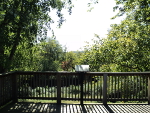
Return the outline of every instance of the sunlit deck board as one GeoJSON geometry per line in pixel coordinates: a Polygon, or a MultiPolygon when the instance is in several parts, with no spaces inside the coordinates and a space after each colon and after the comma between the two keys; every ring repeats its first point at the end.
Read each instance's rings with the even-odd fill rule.
{"type": "Polygon", "coordinates": [[[45,103],[17,103],[15,104],[11,104],[0,110],[0,113],[23,113],[21,112],[30,113],[150,113],[150,105],[146,104],[123,104],[125,105],[119,104],[109,104],[105,106],[106,105],[98,104],[86,104],[82,105],[78,104],[61,104],[61,105],[45,103]]]}

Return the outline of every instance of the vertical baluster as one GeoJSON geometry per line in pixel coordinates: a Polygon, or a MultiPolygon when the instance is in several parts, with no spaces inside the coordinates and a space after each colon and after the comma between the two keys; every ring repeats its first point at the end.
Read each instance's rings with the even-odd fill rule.
{"type": "Polygon", "coordinates": [[[137,100],[138,88],[138,76],[136,74],[136,100],[137,100]]]}
{"type": "Polygon", "coordinates": [[[120,76],[118,76],[117,78],[118,82],[117,80],[118,87],[117,89],[118,91],[118,92],[117,95],[118,93],[117,98],[120,99],[120,91],[119,87],[120,83],[119,85],[120,76]]]}
{"type": "Polygon", "coordinates": [[[49,74],[51,73],[47,73],[46,80],[47,84],[46,82],[47,86],[47,96],[49,99],[50,89],[49,91],[50,85],[51,80],[50,82],[49,79],[49,74]]]}
{"type": "Polygon", "coordinates": [[[128,96],[130,95],[128,95],[130,87],[129,84],[129,75],[126,75],[126,97],[128,102],[128,96]]]}
{"type": "Polygon", "coordinates": [[[23,91],[24,79],[24,75],[20,75],[21,83],[21,97],[23,97],[23,91]]]}
{"type": "Polygon", "coordinates": [[[42,83],[43,79],[42,78],[43,74],[41,73],[39,73],[39,81],[40,93],[40,97],[44,96],[43,95],[43,85],[42,87],[43,84],[42,83]]]}
{"type": "Polygon", "coordinates": [[[70,81],[72,77],[72,76],[73,75],[69,76],[68,81],[69,81],[68,90],[69,96],[68,94],[69,100],[71,95],[70,94],[72,93],[70,89],[71,87],[70,81]]]}
{"type": "Polygon", "coordinates": [[[29,81],[31,92],[30,96],[33,98],[33,87],[32,82],[33,78],[33,74],[31,75],[30,73],[29,77],[30,75],[30,83],[29,81]]]}
{"type": "Polygon", "coordinates": [[[67,85],[68,77],[71,75],[67,74],[66,76],[65,89],[65,98],[67,98],[67,85]]]}
{"type": "Polygon", "coordinates": [[[137,99],[140,99],[141,93],[140,95],[141,85],[141,75],[137,75],[139,76],[139,98],[137,99]]]}
{"type": "Polygon", "coordinates": [[[145,75],[143,75],[142,78],[142,83],[141,81],[142,87],[142,99],[143,101],[144,93],[144,83],[145,75]]]}
{"type": "Polygon", "coordinates": [[[4,104],[5,100],[5,85],[4,80],[5,82],[5,76],[3,76],[2,79],[2,93],[3,91],[2,95],[3,99],[2,97],[2,104],[4,104]]]}
{"type": "Polygon", "coordinates": [[[5,86],[6,90],[5,88],[6,92],[5,90],[6,102],[8,99],[8,93],[7,95],[8,88],[8,84],[9,76],[8,74],[5,82],[6,82],[6,88],[5,86]]]}
{"type": "Polygon", "coordinates": [[[64,86],[64,80],[66,79],[66,75],[63,75],[63,82],[62,86],[63,98],[65,97],[64,86]]]}
{"type": "Polygon", "coordinates": [[[36,88],[36,74],[33,75],[33,80],[34,92],[34,97],[38,97],[35,95],[37,95],[36,88]]]}
{"type": "MultiPolygon", "coordinates": [[[[92,85],[94,77],[93,76],[92,74],[91,77],[91,102],[93,98],[93,93],[94,95],[93,91],[94,93],[92,85]]],[[[93,83],[93,85],[94,85],[94,84],[93,83]]]]}
{"type": "Polygon", "coordinates": [[[38,72],[37,76],[38,74],[38,86],[39,90],[38,88],[39,92],[39,96],[37,97],[41,97],[41,90],[40,88],[41,84],[40,75],[38,72]]]}
{"type": "MultiPolygon", "coordinates": [[[[100,76],[96,76],[98,77],[97,85],[96,89],[97,87],[96,91],[97,89],[97,96],[96,94],[97,99],[96,97],[97,101],[99,99],[98,96],[99,92],[98,87],[99,89],[99,84],[98,84],[101,79],[100,76]]],[[[101,99],[101,98],[100,97],[100,99],[101,99]]]]}
{"type": "Polygon", "coordinates": [[[98,91],[99,99],[104,99],[102,98],[103,96],[103,89],[104,85],[103,87],[104,81],[103,82],[104,77],[103,76],[99,76],[100,80],[99,78],[100,81],[98,86],[99,90],[98,89],[99,93],[98,91]],[[99,94],[100,92],[100,96],[99,94]]]}
{"type": "Polygon", "coordinates": [[[61,74],[59,73],[55,76],[57,76],[57,104],[61,104],[61,74]]]}
{"type": "Polygon", "coordinates": [[[135,99],[135,91],[136,93],[135,86],[135,75],[133,75],[133,99],[135,99]]]}
{"type": "Polygon", "coordinates": [[[40,84],[42,90],[41,97],[43,97],[44,90],[43,92],[44,88],[43,81],[44,73],[41,73],[40,76],[40,82],[41,86],[40,84]]]}
{"type": "Polygon", "coordinates": [[[18,87],[17,89],[18,93],[16,94],[18,94],[18,98],[20,98],[20,85],[21,87],[20,82],[20,74],[17,74],[17,78],[18,84],[17,83],[18,87]]]}
{"type": "MultiPolygon", "coordinates": [[[[87,96],[86,91],[87,93],[87,88],[88,82],[85,80],[87,79],[84,79],[84,87],[82,88],[84,88],[83,92],[84,90],[84,94],[85,102],[87,100],[87,96]]],[[[86,73],[85,78],[88,78],[87,77],[88,75],[86,73]]]]}
{"type": "Polygon", "coordinates": [[[48,76],[49,75],[45,74],[45,97],[48,97],[48,92],[47,94],[48,89],[48,85],[47,80],[48,76]]]}
{"type": "Polygon", "coordinates": [[[65,86],[66,74],[62,76],[64,77],[63,82],[62,88],[63,86],[62,90],[63,88],[63,98],[65,98],[65,86]]]}
{"type": "Polygon", "coordinates": [[[124,75],[120,77],[121,85],[121,91],[120,89],[121,93],[120,91],[121,99],[122,101],[123,94],[122,90],[123,92],[122,87],[123,83],[122,82],[124,75]]]}
{"type": "Polygon", "coordinates": [[[148,75],[148,82],[147,80],[148,85],[148,89],[146,90],[148,90],[147,95],[148,93],[148,104],[150,104],[150,75],[148,75]]]}
{"type": "Polygon", "coordinates": [[[111,75],[112,80],[111,83],[112,87],[111,91],[112,89],[111,95],[111,99],[114,98],[113,95],[114,90],[113,85],[114,87],[113,83],[113,79],[114,77],[115,76],[111,75]]]}
{"type": "Polygon", "coordinates": [[[54,85],[55,81],[55,78],[53,74],[49,74],[49,77],[48,82],[51,82],[49,83],[50,85],[49,89],[50,89],[49,93],[49,97],[54,97],[54,92],[57,92],[52,90],[56,90],[52,88],[55,87],[55,83],[54,85]]]}
{"type": "Polygon", "coordinates": [[[75,95],[75,102],[76,100],[77,90],[76,86],[77,88],[76,79],[76,75],[74,75],[75,88],[75,92],[76,90],[75,95]]]}
{"type": "MultiPolygon", "coordinates": [[[[80,84],[79,86],[80,82],[80,78],[79,80],[80,76],[78,75],[77,74],[78,78],[77,81],[78,79],[78,91],[80,91],[80,84]]],[[[80,98],[80,92],[78,92],[78,101],[80,98]]]]}
{"type": "Polygon", "coordinates": [[[25,92],[23,92],[24,96],[25,99],[27,96],[27,75],[24,75],[24,87],[23,88],[25,92]]]}
{"type": "Polygon", "coordinates": [[[117,75],[114,75],[115,79],[115,84],[114,82],[115,88],[114,98],[115,100],[117,96],[116,95],[117,92],[116,91],[117,84],[116,79],[117,75]]]}
{"type": "Polygon", "coordinates": [[[133,99],[132,93],[134,89],[133,90],[133,85],[134,81],[132,79],[133,79],[133,75],[131,75],[131,89],[132,88],[130,92],[130,98],[133,99]]]}
{"type": "Polygon", "coordinates": [[[5,80],[4,85],[5,83],[4,90],[4,99],[5,97],[4,102],[6,101],[6,91],[7,87],[6,89],[7,85],[6,86],[7,82],[6,84],[7,79],[7,75],[5,76],[5,80]]]}
{"type": "Polygon", "coordinates": [[[95,81],[96,77],[94,74],[94,85],[93,83],[94,87],[94,92],[93,96],[94,98],[93,98],[95,102],[95,86],[96,80],[95,81]]]}
{"type": "MultiPolygon", "coordinates": [[[[3,97],[3,77],[1,75],[0,80],[0,97],[3,97]]],[[[0,98],[0,106],[4,105],[3,104],[3,98],[0,98]]]]}
{"type": "Polygon", "coordinates": [[[5,100],[4,95],[4,75],[2,78],[2,83],[1,81],[2,87],[2,106],[4,103],[4,98],[5,100]]]}
{"type": "MultiPolygon", "coordinates": [[[[0,75],[0,97],[2,97],[2,77],[0,75]]],[[[2,106],[2,98],[0,98],[0,106],[2,106]]]]}
{"type": "Polygon", "coordinates": [[[43,73],[42,79],[43,81],[43,96],[45,99],[46,95],[45,91],[46,93],[46,86],[45,81],[46,83],[45,78],[46,80],[45,76],[46,78],[46,73],[43,73]]]}
{"type": "Polygon", "coordinates": [[[148,95],[147,91],[148,89],[147,90],[148,86],[148,77],[149,79],[148,75],[146,76],[145,77],[145,99],[146,99],[148,95]]]}
{"type": "Polygon", "coordinates": [[[90,81],[88,79],[89,79],[89,75],[88,74],[87,79],[85,79],[87,81],[88,85],[87,91],[86,92],[88,96],[88,101],[90,96],[90,91],[89,87],[90,81]]]}
{"type": "Polygon", "coordinates": [[[126,85],[126,76],[124,76],[124,84],[123,85],[124,89],[123,87],[124,91],[123,89],[124,95],[124,99],[126,99],[126,94],[125,96],[126,92],[125,93],[126,89],[125,91],[126,85]]]}
{"type": "Polygon", "coordinates": [[[63,75],[63,82],[62,86],[63,92],[62,90],[63,94],[63,99],[65,97],[64,86],[64,80],[66,79],[66,75],[63,75]]]}
{"type": "Polygon", "coordinates": [[[127,100],[128,102],[129,97],[128,99],[129,95],[129,93],[128,95],[130,87],[129,84],[129,75],[127,75],[126,79],[127,77],[126,83],[127,87],[126,85],[126,90],[127,100]]]}
{"type": "Polygon", "coordinates": [[[36,87],[37,89],[36,85],[36,81],[37,77],[36,79],[36,74],[32,75],[34,76],[33,82],[34,88],[34,97],[38,97],[37,96],[36,87]]]}
{"type": "Polygon", "coordinates": [[[44,84],[43,82],[44,88],[45,90],[43,94],[45,99],[46,95],[46,91],[47,87],[46,80],[46,76],[47,74],[45,72],[43,79],[44,84]]]}
{"type": "Polygon", "coordinates": [[[108,98],[111,99],[111,94],[112,88],[111,90],[112,86],[111,81],[112,78],[110,74],[108,77],[109,84],[108,85],[109,90],[108,93],[108,95],[109,93],[108,98]]]}
{"type": "Polygon", "coordinates": [[[131,102],[131,94],[132,88],[131,79],[132,75],[129,75],[129,84],[130,88],[129,93],[129,99],[131,102]]]}
{"type": "Polygon", "coordinates": [[[30,94],[29,84],[30,76],[29,77],[30,73],[29,75],[27,73],[27,94],[29,98],[30,96],[31,92],[30,94]]]}

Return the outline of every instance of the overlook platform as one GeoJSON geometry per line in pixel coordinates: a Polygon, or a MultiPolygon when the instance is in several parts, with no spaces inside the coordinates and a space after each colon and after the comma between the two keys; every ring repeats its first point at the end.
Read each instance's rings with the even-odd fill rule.
{"type": "Polygon", "coordinates": [[[60,113],[118,113],[150,113],[150,72],[128,72],[112,73],[90,72],[85,73],[83,72],[79,73],[73,72],[11,72],[9,73],[0,74],[0,109],[0,113],[60,113]],[[70,101],[72,102],[68,104],[64,104],[63,101],[70,101]],[[33,100],[32,102],[28,101],[19,101],[22,100],[33,100]],[[86,104],[94,101],[97,104],[91,103],[93,104],[86,104]],[[76,105],[73,101],[80,102],[76,105]],[[139,104],[139,103],[147,102],[143,104],[139,104]],[[37,100],[40,100],[38,104],[37,100]],[[7,103],[11,103],[8,106],[7,103]],[[120,102],[122,104],[116,104],[120,102]],[[135,102],[135,104],[132,103],[135,102]]]}

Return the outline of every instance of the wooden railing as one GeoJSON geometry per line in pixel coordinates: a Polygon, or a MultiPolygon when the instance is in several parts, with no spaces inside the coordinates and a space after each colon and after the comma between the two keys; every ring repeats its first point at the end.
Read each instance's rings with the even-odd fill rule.
{"type": "Polygon", "coordinates": [[[6,73],[4,74],[0,74],[0,107],[13,100],[16,98],[15,95],[16,89],[15,88],[16,86],[15,81],[15,77],[16,79],[15,73],[6,73]]]}
{"type": "Polygon", "coordinates": [[[1,106],[12,100],[16,102],[19,99],[38,99],[57,100],[57,103],[60,104],[61,100],[65,100],[80,101],[80,104],[83,104],[84,101],[98,101],[104,103],[102,104],[107,104],[108,101],[114,102],[119,101],[148,101],[148,104],[150,104],[150,73],[144,73],[146,72],[138,73],[110,73],[90,72],[86,72],[88,73],[82,72],[78,73],[74,72],[14,72],[12,73],[1,74],[0,77],[0,106],[1,106]]]}

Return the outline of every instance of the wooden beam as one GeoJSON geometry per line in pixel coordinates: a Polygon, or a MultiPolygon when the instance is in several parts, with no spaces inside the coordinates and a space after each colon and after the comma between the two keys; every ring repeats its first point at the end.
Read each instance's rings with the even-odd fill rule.
{"type": "Polygon", "coordinates": [[[150,74],[148,77],[148,104],[150,104],[150,74]]]}
{"type": "Polygon", "coordinates": [[[109,74],[103,74],[103,104],[106,105],[107,105],[107,75],[109,74]]]}
{"type": "Polygon", "coordinates": [[[12,93],[13,101],[14,103],[18,102],[18,96],[17,98],[18,93],[17,84],[17,74],[15,72],[12,76],[12,91],[13,95],[12,93]]]}
{"type": "Polygon", "coordinates": [[[59,72],[57,75],[57,103],[58,105],[61,104],[61,74],[59,72]]]}
{"type": "Polygon", "coordinates": [[[80,79],[80,85],[81,89],[80,98],[80,104],[83,105],[83,84],[85,72],[81,72],[79,73],[80,79]]]}

